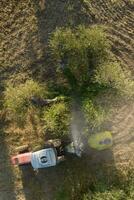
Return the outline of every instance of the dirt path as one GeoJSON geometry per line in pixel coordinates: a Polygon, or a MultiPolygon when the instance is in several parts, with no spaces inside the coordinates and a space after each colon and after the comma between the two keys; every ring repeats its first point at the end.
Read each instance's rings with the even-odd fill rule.
{"type": "Polygon", "coordinates": [[[10,199],[15,200],[16,198],[15,199],[14,187],[13,172],[9,162],[9,154],[7,146],[5,140],[5,136],[2,129],[0,127],[0,200],[6,200],[10,199]]]}
{"type": "Polygon", "coordinates": [[[112,128],[114,137],[114,143],[113,152],[116,164],[121,163],[127,164],[128,161],[132,161],[133,165],[134,163],[134,153],[133,155],[134,149],[134,103],[131,102],[129,105],[125,105],[120,108],[117,112],[114,119],[112,128]]]}

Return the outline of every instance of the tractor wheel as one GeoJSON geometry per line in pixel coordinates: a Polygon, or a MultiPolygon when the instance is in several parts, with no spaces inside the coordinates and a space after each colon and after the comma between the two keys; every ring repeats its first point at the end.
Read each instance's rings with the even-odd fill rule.
{"type": "Polygon", "coordinates": [[[59,139],[51,139],[53,140],[48,140],[46,144],[44,145],[48,145],[50,147],[51,146],[52,147],[59,148],[62,144],[61,140],[59,139]]]}

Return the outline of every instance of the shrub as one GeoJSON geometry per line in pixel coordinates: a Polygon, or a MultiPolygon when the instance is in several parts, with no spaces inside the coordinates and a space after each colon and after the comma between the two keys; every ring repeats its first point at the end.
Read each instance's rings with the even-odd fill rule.
{"type": "Polygon", "coordinates": [[[67,175],[65,179],[61,185],[56,195],[56,200],[67,200],[65,199],[72,200],[125,200],[133,200],[134,194],[134,172],[133,163],[132,165],[128,164],[128,165],[124,167],[119,169],[115,168],[115,164],[110,165],[112,164],[107,163],[108,165],[100,163],[98,165],[94,165],[93,172],[90,168],[89,170],[89,166],[87,163],[90,162],[90,158],[86,163],[85,161],[84,162],[85,158],[80,160],[82,161],[72,160],[71,161],[68,166],[70,166],[69,171],[67,167],[67,175]]]}
{"type": "Polygon", "coordinates": [[[57,29],[53,34],[50,39],[49,45],[50,47],[53,58],[56,60],[58,68],[57,69],[61,68],[61,64],[64,69],[66,77],[70,83],[71,84],[75,82],[80,85],[89,81],[91,77],[89,76],[92,74],[92,70],[100,63],[107,59],[108,55],[107,51],[109,48],[109,44],[106,35],[101,27],[96,27],[96,26],[89,28],[87,28],[83,26],[79,26],[77,29],[73,30],[69,29],[71,28],[61,29],[57,29]],[[70,76],[72,77],[70,81],[70,76]],[[71,80],[74,79],[74,82],[71,80]]]}
{"type": "Polygon", "coordinates": [[[8,85],[5,92],[5,105],[9,112],[10,116],[11,117],[16,120],[19,121],[25,121],[25,118],[28,110],[31,105],[30,104],[30,97],[35,96],[36,96],[40,97],[44,95],[44,88],[38,83],[32,80],[28,80],[23,84],[21,84],[17,86],[13,87],[12,85],[8,85]]]}
{"type": "Polygon", "coordinates": [[[129,165],[131,166],[127,166],[126,170],[125,168],[125,174],[121,169],[120,169],[117,174],[115,179],[112,176],[112,183],[109,184],[109,180],[103,187],[103,189],[100,188],[101,185],[102,187],[102,183],[105,178],[104,175],[102,176],[101,180],[100,180],[95,184],[94,191],[91,191],[84,195],[82,199],[83,200],[133,200],[134,198],[134,173],[133,166],[129,165]],[[126,175],[124,176],[123,174],[124,174],[126,175]],[[97,186],[100,185],[99,187],[97,186]],[[122,175],[122,171],[123,173],[122,175]]]}
{"type": "Polygon", "coordinates": [[[46,110],[44,111],[44,115],[43,119],[45,126],[44,124],[44,129],[46,133],[50,133],[51,135],[52,136],[56,138],[63,137],[67,135],[69,131],[70,117],[69,105],[68,104],[63,102],[60,102],[53,105],[46,110]]]}
{"type": "Polygon", "coordinates": [[[111,87],[115,89],[122,95],[126,95],[128,97],[132,97],[134,94],[134,81],[132,79],[131,73],[125,69],[124,72],[120,65],[116,62],[112,62],[114,63],[105,63],[99,66],[97,70],[96,71],[95,78],[95,82],[96,82],[102,85],[111,87]]]}
{"type": "Polygon", "coordinates": [[[84,200],[126,200],[127,197],[123,190],[115,189],[114,190],[110,190],[112,191],[108,190],[107,191],[100,193],[102,192],[97,192],[91,195],[91,193],[88,194],[90,195],[85,195],[83,199],[84,200]]]}
{"type": "Polygon", "coordinates": [[[86,122],[88,127],[92,129],[97,128],[99,128],[101,125],[106,119],[106,114],[104,110],[101,108],[103,107],[97,106],[96,107],[90,99],[86,99],[83,101],[83,105],[82,106],[85,117],[86,122]]]}
{"type": "MultiPolygon", "coordinates": [[[[126,70],[123,70],[119,64],[112,59],[114,58],[110,56],[110,47],[109,42],[103,28],[99,26],[95,26],[88,28],[82,26],[78,26],[74,31],[69,28],[63,29],[57,29],[52,35],[50,39],[49,46],[51,50],[52,55],[57,64],[57,72],[61,68],[67,80],[73,90],[77,92],[83,88],[90,87],[93,83],[97,83],[98,87],[103,86],[113,88],[121,94],[129,97],[133,96],[134,92],[134,83],[132,80],[130,72],[126,70]]],[[[61,79],[61,72],[60,77],[61,79]]]]}

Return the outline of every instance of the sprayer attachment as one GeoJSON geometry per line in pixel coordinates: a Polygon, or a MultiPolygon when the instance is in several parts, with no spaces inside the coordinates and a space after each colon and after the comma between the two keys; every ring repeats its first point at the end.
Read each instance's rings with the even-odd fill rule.
{"type": "Polygon", "coordinates": [[[79,144],[74,144],[74,142],[71,143],[65,147],[65,152],[72,154],[74,154],[78,156],[79,157],[81,157],[83,149],[83,144],[82,143],[78,145],[79,144]]]}

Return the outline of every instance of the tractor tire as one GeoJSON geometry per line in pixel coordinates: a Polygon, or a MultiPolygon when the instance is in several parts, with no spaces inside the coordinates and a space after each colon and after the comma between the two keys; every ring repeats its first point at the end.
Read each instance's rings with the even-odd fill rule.
{"type": "Polygon", "coordinates": [[[52,147],[59,148],[62,144],[61,140],[59,139],[51,139],[53,140],[48,140],[45,145],[51,146],[52,147]]]}

